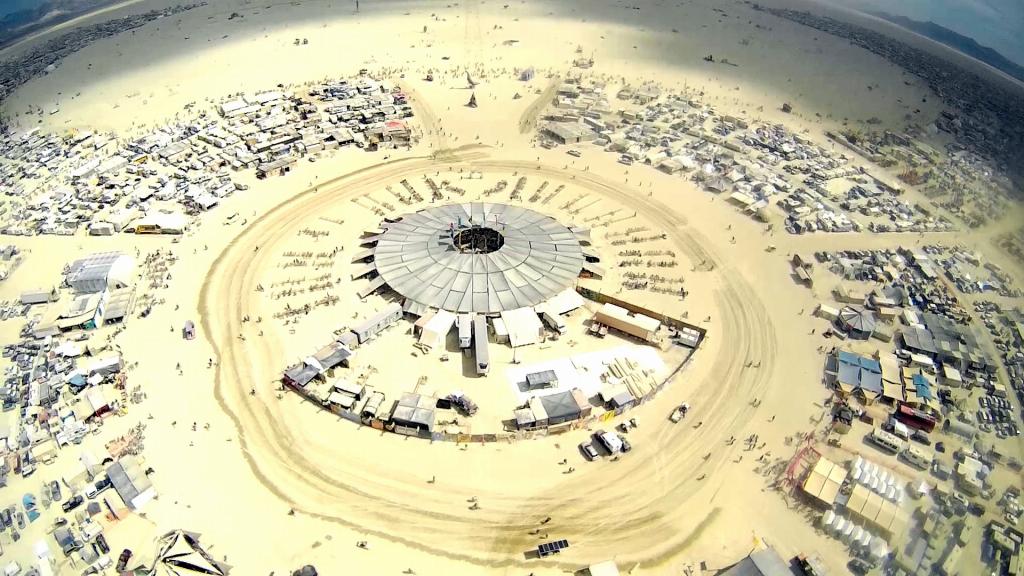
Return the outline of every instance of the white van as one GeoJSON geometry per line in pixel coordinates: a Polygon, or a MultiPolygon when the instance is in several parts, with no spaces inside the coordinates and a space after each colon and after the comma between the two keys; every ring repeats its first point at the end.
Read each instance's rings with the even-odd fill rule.
{"type": "Polygon", "coordinates": [[[907,463],[922,470],[928,470],[931,465],[933,459],[931,455],[921,448],[910,445],[900,455],[907,463]]]}
{"type": "Polygon", "coordinates": [[[875,428],[868,437],[868,440],[884,451],[896,454],[902,450],[904,445],[903,441],[894,435],[887,432],[879,428],[875,428]]]}

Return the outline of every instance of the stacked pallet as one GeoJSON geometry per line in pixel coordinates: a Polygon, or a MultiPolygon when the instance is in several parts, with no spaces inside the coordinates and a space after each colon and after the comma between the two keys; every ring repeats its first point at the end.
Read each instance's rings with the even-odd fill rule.
{"type": "Polygon", "coordinates": [[[649,394],[657,387],[657,383],[651,371],[643,369],[637,362],[629,358],[615,358],[605,363],[607,370],[602,379],[614,383],[620,383],[626,386],[632,396],[639,399],[649,394]]]}

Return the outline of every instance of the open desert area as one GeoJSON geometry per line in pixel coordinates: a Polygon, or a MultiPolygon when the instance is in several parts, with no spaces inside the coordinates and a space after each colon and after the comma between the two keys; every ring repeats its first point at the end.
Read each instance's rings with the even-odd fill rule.
{"type": "Polygon", "coordinates": [[[993,574],[1024,576],[1020,504],[1024,383],[1024,210],[1024,85],[947,48],[868,16],[798,0],[661,1],[138,0],[113,4],[0,48],[0,386],[0,567],[6,575],[588,575],[993,574]]]}

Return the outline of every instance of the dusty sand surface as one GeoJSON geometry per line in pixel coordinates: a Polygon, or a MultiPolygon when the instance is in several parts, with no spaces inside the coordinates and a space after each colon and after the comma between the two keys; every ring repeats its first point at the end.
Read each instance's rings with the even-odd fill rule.
{"type": "MultiPolygon", "coordinates": [[[[828,392],[820,385],[823,339],[809,333],[819,324],[808,315],[829,284],[810,291],[792,282],[786,255],[833,248],[890,247],[908,241],[905,235],[770,236],[763,228],[685,181],[650,170],[628,170],[592,147],[573,163],[562,151],[533,148],[526,130],[537,94],[551,84],[543,72],[567,70],[578,44],[594,56],[598,75],[699,89],[715,108],[781,121],[824,143],[823,131],[843,122],[877,117],[895,126],[910,110],[895,101],[920,102],[928,91],[892,65],[845,42],[766,16],[738,3],[693,2],[681,7],[654,4],[636,12],[608,2],[587,3],[585,11],[565,2],[521,3],[365,2],[356,16],[350,2],[220,2],[98,43],[66,59],[57,72],[24,86],[3,107],[15,115],[30,103],[61,110],[43,119],[45,129],[87,127],[127,132],[171,118],[190,102],[204,102],[230,93],[353,73],[363,66],[401,81],[413,97],[423,141],[412,150],[390,152],[390,158],[349,150],[260,183],[229,199],[177,245],[156,237],[15,239],[32,250],[29,262],[0,287],[4,299],[51,278],[77,254],[112,247],[170,248],[183,259],[163,296],[170,305],[130,322],[121,346],[150,397],[124,421],[148,420],[147,455],[161,497],[146,509],[145,521],[116,527],[122,532],[157,534],[178,527],[198,532],[238,574],[279,574],[310,562],[324,573],[435,574],[560,574],[610,557],[635,574],[676,574],[685,560],[720,567],[749,552],[758,536],[776,546],[784,557],[813,549],[839,572],[847,557],[840,543],[823,537],[770,486],[795,449],[789,439],[814,428],[828,392]],[[593,217],[620,205],[668,236],[668,244],[697,269],[683,266],[692,298],[652,297],[653,305],[707,324],[711,335],[686,371],[658,398],[629,413],[641,423],[630,437],[635,450],[617,462],[584,463],[575,448],[587,431],[517,443],[461,446],[416,440],[356,427],[275,389],[281,369],[339,325],[380,305],[379,296],[362,303],[350,295],[363,284],[344,281],[337,288],[343,301],[305,318],[293,334],[270,319],[274,309],[255,289],[269,279],[284,250],[344,244],[350,255],[356,239],[345,232],[374,227],[378,217],[352,201],[410,177],[458,169],[479,171],[492,181],[510,173],[577,186],[602,201],[580,214],[593,217]],[[529,560],[523,555],[544,537],[570,539],[572,547],[554,560],[529,560]],[[296,238],[299,230],[323,214],[347,224],[318,242],[296,238]],[[476,90],[480,109],[466,109],[465,67],[483,80],[476,90]],[[167,328],[199,320],[201,337],[188,343],[167,328]],[[673,426],[665,418],[683,399],[695,407],[687,422],[673,426]],[[725,440],[757,434],[766,447],[749,453],[725,440]],[[527,86],[510,79],[512,69],[533,65],[541,73],[527,86]],[[740,66],[707,65],[700,58],[710,52],[740,66]],[[247,218],[246,226],[224,220],[235,211],[247,218]],[[784,116],[777,108],[788,100],[798,113],[784,116]],[[438,82],[421,81],[428,69],[438,71],[438,82]],[[294,38],[310,38],[307,46],[292,46],[294,38]],[[564,475],[563,457],[577,468],[564,475]],[[242,320],[262,315],[262,327],[242,320]]],[[[987,253],[995,232],[982,231],[974,241],[987,253]]],[[[412,336],[390,335],[402,347],[393,360],[403,359],[412,336]]],[[[933,234],[932,244],[964,241],[955,234],[933,234]]],[[[934,117],[938,98],[930,98],[920,114],[934,117]]],[[[504,348],[495,362],[511,362],[504,348]]]]}

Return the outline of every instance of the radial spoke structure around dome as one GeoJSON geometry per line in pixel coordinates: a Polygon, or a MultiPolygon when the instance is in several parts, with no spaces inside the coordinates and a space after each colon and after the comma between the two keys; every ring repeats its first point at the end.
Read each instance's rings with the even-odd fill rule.
{"type": "Polygon", "coordinates": [[[420,308],[436,308],[456,312],[495,313],[540,304],[574,284],[586,261],[582,244],[589,244],[587,230],[568,227],[551,217],[530,209],[505,204],[463,203],[427,208],[382,225],[384,233],[376,237],[373,252],[376,271],[388,286],[420,308]]]}

